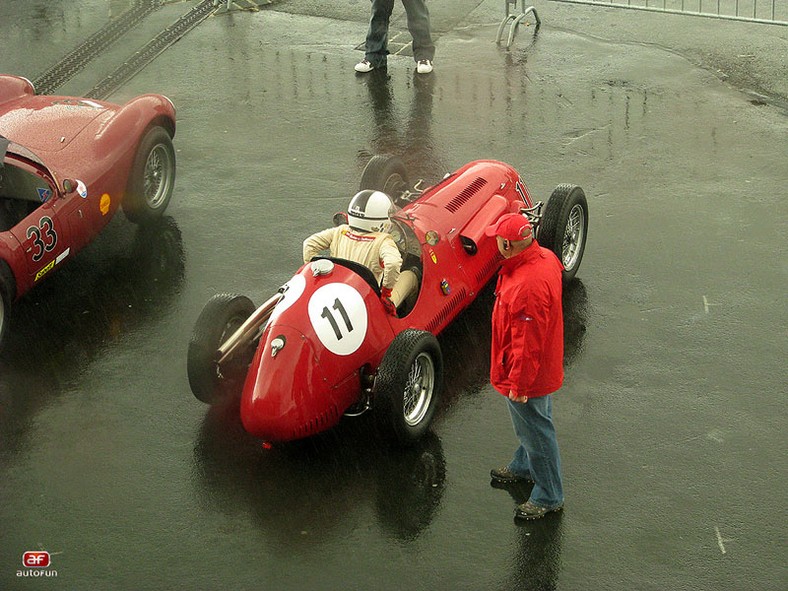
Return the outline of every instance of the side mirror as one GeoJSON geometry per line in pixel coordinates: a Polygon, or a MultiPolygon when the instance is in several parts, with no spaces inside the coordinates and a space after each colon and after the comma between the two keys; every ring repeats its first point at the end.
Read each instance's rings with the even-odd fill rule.
{"type": "Polygon", "coordinates": [[[337,227],[343,224],[348,224],[348,215],[344,212],[338,212],[333,215],[333,223],[335,227],[337,227]]]}
{"type": "Polygon", "coordinates": [[[68,194],[72,193],[77,190],[77,185],[76,181],[67,178],[62,182],[63,190],[64,194],[68,194]]]}

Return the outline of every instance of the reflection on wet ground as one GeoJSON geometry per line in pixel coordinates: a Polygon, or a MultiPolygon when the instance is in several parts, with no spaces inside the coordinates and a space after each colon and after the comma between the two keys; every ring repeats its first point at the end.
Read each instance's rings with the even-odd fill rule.
{"type": "Polygon", "coordinates": [[[52,403],[53,396],[79,387],[79,379],[89,364],[105,355],[119,335],[144,330],[145,325],[155,322],[167,314],[171,300],[180,290],[184,278],[185,259],[180,230],[174,218],[166,217],[153,224],[138,228],[121,219],[112,223],[101,237],[65,269],[32,291],[13,308],[8,334],[0,361],[0,409],[0,441],[4,450],[20,450],[20,438],[39,409],[52,403]]]}
{"type": "Polygon", "coordinates": [[[354,512],[373,510],[381,531],[397,540],[412,541],[427,528],[440,505],[445,485],[446,468],[440,439],[432,433],[413,448],[389,448],[376,434],[371,422],[364,418],[345,423],[330,433],[301,442],[264,449],[243,430],[238,417],[237,400],[229,404],[212,408],[207,414],[195,446],[193,479],[202,503],[210,510],[242,511],[251,515],[255,525],[272,537],[284,554],[294,545],[299,547],[326,544],[345,535],[348,522],[355,522],[354,512]]]}
{"type": "MultiPolygon", "coordinates": [[[[492,44],[501,5],[483,2],[470,25],[442,35],[434,76],[416,78],[410,59],[392,57],[386,77],[352,75],[366,21],[306,17],[274,11],[209,19],[117,92],[116,100],[152,90],[170,95],[178,108],[179,179],[162,243],[120,219],[91,247],[17,305],[6,352],[0,356],[1,547],[11,551],[0,562],[0,586],[14,588],[19,554],[34,547],[49,549],[62,576],[77,587],[293,589],[526,589],[629,588],[643,582],[666,589],[783,588],[778,493],[785,479],[779,449],[782,335],[774,327],[786,273],[774,251],[781,238],[785,156],[775,149],[785,137],[785,117],[749,101],[682,57],[656,46],[605,41],[584,28],[592,15],[577,8],[564,14],[566,27],[547,20],[533,40],[522,30],[509,53],[492,44]],[[490,288],[439,337],[447,362],[446,393],[432,436],[411,451],[379,446],[370,420],[348,420],[328,434],[296,445],[266,449],[243,432],[233,405],[210,409],[192,398],[185,376],[184,351],[196,316],[210,294],[227,290],[251,294],[260,303],[290,276],[297,264],[302,237],[327,224],[355,191],[362,166],[371,153],[392,152],[404,158],[413,178],[432,181],[470,160],[491,157],[516,165],[536,199],[544,199],[559,182],[578,183],[589,195],[591,228],[579,280],[567,286],[564,294],[567,382],[555,402],[568,495],[566,513],[532,524],[514,525],[511,510],[529,491],[490,489],[489,468],[510,455],[514,441],[505,407],[488,386],[490,288]],[[740,502],[755,492],[767,500],[756,505],[740,502]],[[113,556],[111,567],[96,566],[96,556],[113,556]]],[[[3,54],[3,68],[34,77],[107,22],[107,3],[96,0],[1,4],[0,25],[10,46],[37,49],[3,54]]],[[[136,38],[123,50],[90,63],[114,68],[147,39],[136,38]]],[[[727,31],[756,44],[765,33],[733,24],[727,31]]],[[[96,83],[86,72],[70,81],[76,93],[96,83]]],[[[603,10],[612,33],[632,24],[603,10]]],[[[186,3],[168,3],[160,11],[182,12],[186,3]]]]}

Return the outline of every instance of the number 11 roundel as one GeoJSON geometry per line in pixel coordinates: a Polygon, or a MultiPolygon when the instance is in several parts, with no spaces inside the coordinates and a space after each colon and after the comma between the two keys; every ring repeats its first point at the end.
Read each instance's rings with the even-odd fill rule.
{"type": "Polygon", "coordinates": [[[367,333],[368,321],[367,311],[363,297],[353,287],[339,283],[331,283],[321,287],[314,292],[308,303],[308,313],[311,324],[319,340],[328,350],[337,355],[346,356],[355,352],[363,343],[367,333]]]}

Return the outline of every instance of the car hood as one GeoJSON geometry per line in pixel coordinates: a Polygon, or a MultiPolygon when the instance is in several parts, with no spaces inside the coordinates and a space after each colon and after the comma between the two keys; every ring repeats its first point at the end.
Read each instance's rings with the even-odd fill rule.
{"type": "Polygon", "coordinates": [[[45,96],[26,97],[12,105],[8,111],[0,114],[0,133],[13,141],[24,145],[34,152],[56,152],[65,148],[89,125],[97,119],[111,117],[114,113],[112,106],[106,103],[85,99],[45,96]]]}

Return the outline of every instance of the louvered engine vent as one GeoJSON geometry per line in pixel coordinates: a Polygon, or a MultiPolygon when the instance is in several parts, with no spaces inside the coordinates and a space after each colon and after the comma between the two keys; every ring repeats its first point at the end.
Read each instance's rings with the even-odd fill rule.
{"type": "Polygon", "coordinates": [[[327,422],[335,422],[338,415],[337,409],[333,404],[326,411],[302,425],[294,431],[294,438],[297,439],[303,438],[318,432],[322,431],[327,422]]]}
{"type": "Polygon", "coordinates": [[[473,181],[464,189],[447,203],[445,207],[449,212],[456,213],[462,207],[477,193],[487,184],[487,180],[482,177],[478,177],[473,181]]]}
{"type": "Polygon", "coordinates": [[[426,328],[429,332],[434,332],[441,326],[442,326],[449,317],[454,309],[458,306],[466,299],[467,293],[464,287],[456,292],[433,319],[429,322],[426,328]]]}

